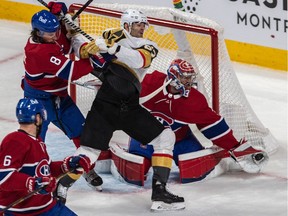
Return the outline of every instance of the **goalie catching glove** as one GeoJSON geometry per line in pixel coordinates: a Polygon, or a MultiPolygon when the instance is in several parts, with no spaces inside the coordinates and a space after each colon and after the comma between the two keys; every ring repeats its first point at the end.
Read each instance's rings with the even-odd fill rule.
{"type": "Polygon", "coordinates": [[[81,174],[84,172],[88,173],[90,171],[91,167],[90,159],[86,156],[82,154],[81,154],[77,156],[70,156],[65,158],[62,165],[62,170],[64,173],[69,172],[71,172],[77,174],[81,174]]]}
{"type": "Polygon", "coordinates": [[[240,141],[238,146],[230,150],[229,151],[229,152],[231,156],[240,166],[245,172],[250,173],[256,173],[260,172],[262,168],[266,165],[269,159],[268,154],[265,152],[261,150],[255,149],[249,142],[244,139],[240,140],[240,141]]]}
{"type": "Polygon", "coordinates": [[[26,186],[28,190],[28,193],[35,192],[33,191],[39,190],[38,193],[41,194],[48,194],[52,192],[56,189],[56,178],[52,177],[29,177],[26,182],[26,186]]]}

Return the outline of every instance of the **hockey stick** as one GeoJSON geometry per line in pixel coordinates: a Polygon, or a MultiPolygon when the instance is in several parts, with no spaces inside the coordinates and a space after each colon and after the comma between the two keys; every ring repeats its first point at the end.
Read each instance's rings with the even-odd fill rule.
{"type": "MultiPolygon", "coordinates": [[[[35,194],[42,190],[42,189],[46,187],[46,185],[43,186],[27,194],[26,196],[22,197],[15,201],[10,204],[4,208],[0,210],[0,214],[3,213],[9,209],[22,202],[28,199],[34,195],[35,194]]],[[[56,180],[58,181],[65,176],[74,171],[74,169],[70,171],[62,174],[57,177],[56,180]]]]}
{"type": "MultiPolygon", "coordinates": [[[[81,34],[89,40],[91,41],[95,39],[89,35],[80,28],[77,26],[63,15],[58,16],[63,20],[64,20],[64,22],[71,26],[73,30],[77,31],[76,32],[81,34]]],[[[48,8],[49,9],[48,5],[45,1],[41,0],[36,0],[44,6],[48,8]]],[[[87,7],[89,5],[85,6],[87,4],[83,5],[83,6],[87,7]]],[[[82,12],[85,8],[81,11],[82,12]]],[[[80,14],[79,12],[78,16],[80,14]]],[[[82,8],[79,10],[80,11],[82,8]]]]}
{"type": "Polygon", "coordinates": [[[93,0],[88,0],[76,13],[72,16],[72,20],[74,20],[81,14],[84,9],[85,11],[85,7],[86,9],[93,0]]]}
{"type": "Polygon", "coordinates": [[[152,98],[156,95],[169,84],[171,84],[169,83],[173,80],[171,79],[170,79],[167,81],[160,87],[153,92],[146,96],[140,98],[139,100],[140,104],[142,104],[146,102],[152,98]]]}
{"type": "Polygon", "coordinates": [[[91,81],[89,84],[89,81],[85,82],[76,81],[72,81],[71,84],[77,85],[83,87],[88,88],[86,89],[97,90],[92,86],[100,86],[100,84],[98,85],[99,84],[94,85],[96,84],[91,84],[91,81]]]}

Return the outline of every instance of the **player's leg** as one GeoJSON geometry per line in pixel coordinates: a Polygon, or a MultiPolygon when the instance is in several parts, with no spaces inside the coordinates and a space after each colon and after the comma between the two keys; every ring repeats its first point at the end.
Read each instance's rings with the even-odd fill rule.
{"type": "Polygon", "coordinates": [[[144,144],[150,143],[154,148],[154,152],[152,156],[153,179],[152,180],[152,196],[151,198],[153,203],[151,209],[154,210],[181,209],[185,208],[184,198],[173,194],[167,191],[166,184],[167,183],[172,165],[172,151],[174,146],[175,140],[175,135],[171,129],[165,129],[161,123],[145,109],[140,106],[138,108],[130,111],[127,117],[132,120],[128,121],[124,131],[129,135],[144,144]]]}
{"type": "MultiPolygon", "coordinates": [[[[76,148],[80,148],[80,137],[83,127],[85,121],[84,117],[77,106],[69,96],[64,98],[56,97],[53,102],[54,102],[54,110],[56,110],[56,114],[53,123],[64,132],[66,136],[74,142],[76,148]],[[73,116],[73,118],[70,117],[73,116]]],[[[59,180],[57,187],[55,191],[55,196],[64,203],[66,202],[68,188],[72,186],[80,177],[82,175],[69,174],[59,180]]],[[[88,183],[97,189],[102,190],[101,185],[103,184],[102,177],[98,176],[94,169],[93,165],[89,173],[84,173],[83,175],[88,183]],[[89,179],[87,176],[84,175],[89,175],[89,179]]]]}
{"type": "Polygon", "coordinates": [[[58,128],[62,130],[68,138],[72,140],[76,148],[80,147],[80,136],[83,129],[83,124],[84,126],[85,119],[81,112],[70,96],[65,96],[67,97],[56,97],[54,100],[54,104],[56,112],[56,116],[53,121],[53,125],[54,123],[58,128]]]}
{"type": "Polygon", "coordinates": [[[77,216],[77,214],[75,213],[64,204],[58,201],[56,205],[51,209],[48,211],[38,215],[41,216],[53,216],[57,215],[70,216],[77,216]]]}
{"type": "Polygon", "coordinates": [[[41,102],[45,108],[47,113],[47,120],[42,123],[41,131],[40,136],[45,143],[46,134],[48,130],[48,125],[49,127],[50,122],[54,121],[56,117],[56,114],[55,109],[53,105],[53,100],[49,98],[50,99],[36,99],[41,102]]]}
{"type": "MultiPolygon", "coordinates": [[[[91,162],[96,162],[101,155],[101,151],[107,151],[109,147],[109,142],[112,137],[113,133],[115,130],[113,126],[106,120],[108,115],[114,115],[115,111],[114,107],[102,101],[97,100],[96,98],[86,118],[80,141],[81,141],[81,145],[76,151],[77,154],[84,154],[90,158],[91,162]],[[102,108],[105,107],[105,109],[102,108]]],[[[83,175],[87,182],[97,190],[97,186],[92,184],[96,183],[92,180],[97,180],[97,174],[89,173],[83,175]]],[[[117,121],[117,118],[113,117],[111,118],[117,121]]]]}

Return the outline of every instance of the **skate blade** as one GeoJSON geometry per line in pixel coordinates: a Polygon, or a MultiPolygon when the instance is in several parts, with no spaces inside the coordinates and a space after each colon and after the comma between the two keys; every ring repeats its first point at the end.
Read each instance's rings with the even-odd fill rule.
{"type": "Polygon", "coordinates": [[[88,183],[87,183],[89,187],[90,187],[95,190],[99,192],[102,192],[103,189],[101,185],[97,186],[94,186],[88,183]]]}
{"type": "Polygon", "coordinates": [[[185,209],[185,204],[184,202],[172,203],[171,204],[165,203],[161,201],[153,201],[151,208],[152,213],[153,212],[164,211],[170,211],[181,210],[185,209]]]}

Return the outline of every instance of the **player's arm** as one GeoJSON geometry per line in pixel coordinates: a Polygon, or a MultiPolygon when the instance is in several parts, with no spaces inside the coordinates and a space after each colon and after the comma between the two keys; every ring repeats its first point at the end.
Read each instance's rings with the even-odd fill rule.
{"type": "Polygon", "coordinates": [[[20,140],[16,139],[9,137],[11,138],[8,138],[4,139],[1,145],[0,158],[0,189],[6,191],[20,191],[27,190],[26,183],[27,180],[30,176],[24,173],[21,173],[17,171],[21,169],[21,168],[23,164],[22,160],[25,156],[26,152],[30,151],[29,150],[25,144],[20,140]],[[16,147],[17,151],[15,151],[15,147],[16,147]]]}
{"type": "Polygon", "coordinates": [[[119,45],[120,47],[119,51],[115,54],[118,59],[133,68],[146,68],[150,66],[154,58],[157,56],[158,50],[155,46],[148,44],[146,45],[144,45],[136,49],[130,49],[119,45]]]}
{"type": "Polygon", "coordinates": [[[26,77],[32,81],[40,79],[47,77],[51,77],[56,76],[65,80],[71,81],[76,80],[85,75],[89,74],[93,69],[93,67],[89,59],[84,59],[73,61],[61,53],[57,44],[53,45],[43,46],[41,51],[42,55],[41,56],[37,53],[27,56],[25,60],[26,77]]]}
{"type": "Polygon", "coordinates": [[[158,54],[158,49],[156,44],[151,41],[144,39],[145,45],[143,42],[138,48],[134,49],[125,47],[121,45],[122,40],[126,40],[132,43],[129,38],[125,34],[123,29],[109,29],[102,34],[103,38],[96,39],[96,44],[99,48],[101,52],[107,52],[112,55],[115,55],[118,59],[120,61],[124,63],[133,68],[144,68],[149,67],[152,61],[158,54]]]}

